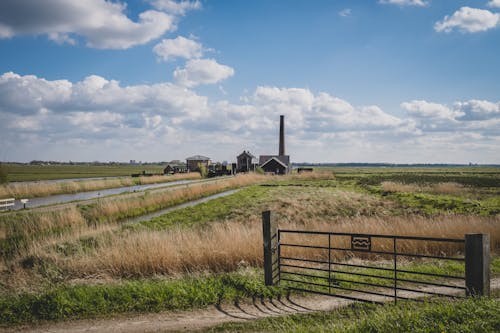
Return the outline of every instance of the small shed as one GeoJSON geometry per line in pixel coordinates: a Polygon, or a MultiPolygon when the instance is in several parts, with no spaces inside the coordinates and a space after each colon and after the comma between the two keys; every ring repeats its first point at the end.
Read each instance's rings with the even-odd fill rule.
{"type": "Polygon", "coordinates": [[[256,157],[249,152],[248,152],[244,150],[241,154],[237,156],[237,171],[240,172],[246,172],[253,171],[254,169],[254,159],[256,159],[256,157]]]}
{"type": "Polygon", "coordinates": [[[200,155],[196,155],[191,157],[186,158],[186,163],[188,171],[192,172],[193,171],[199,171],[199,165],[203,165],[208,169],[209,166],[211,161],[209,157],[204,156],[200,155]]]}
{"type": "Polygon", "coordinates": [[[288,173],[288,165],[279,159],[279,156],[270,156],[270,158],[259,166],[267,173],[272,173],[282,175],[288,173]]]}

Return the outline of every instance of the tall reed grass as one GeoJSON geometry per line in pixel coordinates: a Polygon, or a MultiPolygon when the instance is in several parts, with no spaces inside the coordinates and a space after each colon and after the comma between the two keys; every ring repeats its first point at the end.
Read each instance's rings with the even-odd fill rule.
{"type": "Polygon", "coordinates": [[[98,190],[138,185],[168,182],[182,180],[201,179],[200,173],[188,173],[186,174],[178,174],[165,176],[161,175],[148,177],[138,177],[136,178],[128,177],[107,179],[60,182],[50,182],[44,181],[40,182],[20,183],[11,183],[0,186],[0,198],[9,197],[22,198],[41,197],[59,194],[64,194],[98,190]]]}
{"type": "Polygon", "coordinates": [[[153,211],[168,207],[205,196],[217,193],[234,188],[245,186],[263,181],[269,177],[256,174],[241,174],[234,177],[222,179],[204,183],[192,184],[188,186],[175,188],[152,192],[146,192],[141,196],[137,197],[119,198],[111,198],[100,201],[85,213],[88,219],[94,221],[114,221],[128,217],[137,216],[153,211]]]}
{"type": "MultiPolygon", "coordinates": [[[[241,265],[262,266],[262,229],[259,217],[243,222],[216,223],[207,228],[176,228],[162,231],[142,230],[135,232],[129,231],[97,238],[92,249],[80,244],[80,249],[70,256],[62,255],[55,247],[42,244],[33,247],[28,255],[53,263],[72,278],[99,277],[121,278],[126,277],[145,277],[160,274],[172,275],[199,272],[223,272],[232,271],[241,265]]],[[[281,221],[280,228],[291,229],[362,233],[388,234],[456,238],[463,238],[466,233],[490,233],[492,250],[500,250],[500,217],[454,216],[439,216],[431,218],[416,216],[407,217],[355,217],[347,219],[340,219],[334,222],[316,219],[306,223],[298,223],[281,221]]],[[[439,255],[454,255],[461,252],[460,248],[441,243],[411,241],[398,244],[398,250],[403,252],[439,255]]],[[[305,258],[328,259],[327,252],[294,247],[283,249],[284,255],[305,258]]],[[[312,237],[306,240],[302,237],[288,237],[288,241],[308,245],[325,245],[328,238],[312,237]]],[[[355,252],[332,251],[334,260],[346,260],[357,256],[355,252]]],[[[381,251],[392,249],[392,241],[383,241],[374,248],[381,251]]],[[[334,242],[336,247],[349,247],[349,239],[336,238],[334,242]]]]}
{"type": "Polygon", "coordinates": [[[139,196],[102,198],[98,203],[80,207],[72,206],[66,209],[47,211],[18,212],[0,215],[0,239],[30,239],[50,236],[50,233],[72,233],[72,228],[92,227],[97,221],[101,223],[114,224],[122,218],[139,215],[159,209],[229,189],[253,184],[267,178],[263,176],[251,174],[217,180],[212,182],[187,185],[180,187],[158,190],[151,193],[147,192],[139,196]]]}

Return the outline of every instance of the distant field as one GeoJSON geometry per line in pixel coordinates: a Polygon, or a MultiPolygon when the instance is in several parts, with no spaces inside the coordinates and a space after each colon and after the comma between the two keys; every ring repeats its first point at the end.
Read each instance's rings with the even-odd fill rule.
{"type": "Polygon", "coordinates": [[[113,165],[107,166],[85,165],[29,165],[7,164],[2,164],[8,174],[8,179],[10,182],[23,181],[50,180],[55,179],[78,178],[109,177],[107,176],[129,176],[134,173],[139,173],[145,170],[152,173],[162,173],[164,166],[160,165],[113,165]]]}

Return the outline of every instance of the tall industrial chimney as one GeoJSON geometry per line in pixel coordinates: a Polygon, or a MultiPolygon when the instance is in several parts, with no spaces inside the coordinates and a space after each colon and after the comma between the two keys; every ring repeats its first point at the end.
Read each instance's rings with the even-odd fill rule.
{"type": "Polygon", "coordinates": [[[284,123],[284,115],[280,115],[280,128],[279,147],[279,156],[281,156],[285,155],[285,142],[284,123]]]}

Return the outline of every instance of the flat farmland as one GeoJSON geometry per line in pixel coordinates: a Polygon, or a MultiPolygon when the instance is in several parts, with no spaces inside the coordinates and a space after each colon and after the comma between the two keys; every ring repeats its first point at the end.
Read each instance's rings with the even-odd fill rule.
{"type": "MultiPolygon", "coordinates": [[[[437,237],[462,238],[467,233],[489,233],[491,238],[492,277],[500,277],[500,170],[493,168],[467,170],[422,168],[415,169],[397,168],[392,170],[372,168],[345,172],[323,169],[307,174],[282,176],[244,175],[222,180],[216,184],[200,184],[167,192],[149,193],[129,199],[111,198],[88,204],[78,204],[61,211],[19,212],[0,215],[0,254],[2,258],[0,281],[0,320],[5,327],[16,327],[20,324],[37,325],[42,321],[60,321],[85,318],[104,318],[167,311],[197,311],[224,304],[250,303],[257,298],[276,300],[283,299],[288,293],[286,286],[266,287],[263,282],[263,272],[261,211],[268,210],[275,212],[280,228],[292,229],[437,237]],[[194,206],[180,209],[134,224],[126,223],[127,218],[145,214],[229,189],[240,189],[235,193],[194,206]]],[[[450,309],[456,308],[467,325],[480,325],[475,320],[467,321],[467,312],[475,309],[485,312],[475,317],[494,328],[497,316],[488,315],[500,311],[498,300],[471,300],[456,304],[440,303],[431,309],[412,305],[402,308],[356,308],[328,314],[317,327],[318,331],[335,331],[330,325],[339,317],[354,316],[362,310],[365,329],[386,323],[384,315],[401,316],[411,328],[411,316],[425,316],[433,313],[450,315],[450,309]]],[[[286,331],[302,331],[304,327],[292,318],[259,321],[254,324],[215,327],[213,331],[275,331],[282,327],[286,331]]],[[[431,259],[405,260],[400,266],[405,269],[437,274],[458,275],[465,273],[463,264],[443,264],[431,259]]],[[[421,247],[409,242],[405,250],[432,255],[460,255],[462,250],[437,244],[421,247]]],[[[335,260],[343,262],[365,262],[382,267],[388,264],[381,258],[350,255],[335,254],[335,260]]],[[[359,273],[358,283],[373,281],[359,273]]],[[[315,321],[318,316],[300,318],[302,322],[315,321]]],[[[299,248],[292,255],[305,255],[299,248]]],[[[324,261],[325,254],[318,253],[317,258],[324,261]]],[[[354,284],[340,282],[347,288],[354,284]]],[[[293,297],[304,297],[299,293],[293,293],[293,297]]]]}
{"type": "Polygon", "coordinates": [[[152,173],[162,173],[164,166],[160,165],[91,165],[35,165],[13,164],[6,163],[2,165],[9,176],[7,176],[9,182],[48,180],[58,179],[77,178],[109,177],[113,176],[127,176],[144,171],[152,173]]]}

